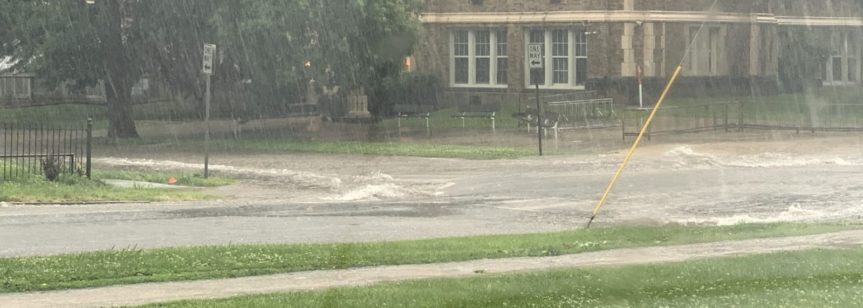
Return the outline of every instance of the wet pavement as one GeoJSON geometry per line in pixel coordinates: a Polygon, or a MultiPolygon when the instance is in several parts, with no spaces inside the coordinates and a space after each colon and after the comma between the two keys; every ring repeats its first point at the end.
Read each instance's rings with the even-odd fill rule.
{"type": "MultiPolygon", "coordinates": [[[[242,178],[238,185],[209,190],[223,196],[224,200],[186,203],[0,207],[0,256],[44,255],[94,250],[250,243],[311,243],[396,240],[490,234],[541,232],[582,228],[623,155],[619,151],[598,154],[488,161],[388,157],[301,155],[221,156],[215,159],[215,172],[242,178]]],[[[860,220],[863,215],[863,161],[858,139],[809,138],[777,142],[751,142],[648,145],[638,153],[596,222],[596,226],[635,223],[688,223],[723,224],[810,221],[860,220]]],[[[122,158],[108,157],[98,159],[96,164],[133,168],[196,169],[195,158],[177,154],[175,160],[158,160],[130,153],[122,158]]]]}

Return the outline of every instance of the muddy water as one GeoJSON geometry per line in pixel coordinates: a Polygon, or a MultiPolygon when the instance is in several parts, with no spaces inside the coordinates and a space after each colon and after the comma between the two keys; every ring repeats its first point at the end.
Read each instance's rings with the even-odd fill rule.
{"type": "MultiPolygon", "coordinates": [[[[611,197],[599,221],[607,223],[623,223],[635,221],[725,224],[764,222],[856,219],[863,214],[863,156],[858,137],[802,138],[791,141],[645,145],[638,153],[611,197]]],[[[301,155],[278,155],[218,157],[219,163],[210,168],[216,172],[242,177],[286,193],[267,198],[309,202],[426,201],[453,202],[509,211],[530,212],[548,221],[575,221],[588,215],[622,157],[621,150],[591,155],[558,156],[502,161],[472,161],[441,159],[301,155]]],[[[179,161],[108,157],[98,159],[97,164],[135,168],[194,169],[199,167],[192,158],[179,161]]],[[[231,192],[244,198],[256,199],[256,191],[250,188],[231,192]]]]}
{"type": "MultiPolygon", "coordinates": [[[[204,202],[62,206],[23,206],[0,204],[0,256],[41,255],[118,248],[142,248],[239,243],[316,243],[380,241],[478,235],[559,231],[582,227],[623,156],[620,149],[593,154],[491,161],[333,155],[213,155],[213,173],[241,177],[239,184],[210,190],[225,197],[221,200],[204,202]]],[[[788,141],[705,143],[648,144],[638,152],[595,224],[604,225],[635,223],[669,223],[730,224],[757,222],[859,220],[863,214],[863,154],[857,138],[799,138],[788,141]]],[[[128,168],[199,171],[200,156],[181,153],[151,154],[131,151],[97,159],[97,166],[120,166],[128,168]]]]}

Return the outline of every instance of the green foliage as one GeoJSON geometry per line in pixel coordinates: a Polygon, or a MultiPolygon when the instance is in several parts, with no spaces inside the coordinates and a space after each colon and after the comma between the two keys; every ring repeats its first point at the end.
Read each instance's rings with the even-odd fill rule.
{"type": "MultiPolygon", "coordinates": [[[[200,69],[203,42],[220,45],[214,80],[216,91],[252,93],[255,114],[284,113],[286,104],[299,102],[305,94],[309,80],[314,79],[320,84],[339,84],[344,89],[377,87],[383,79],[400,74],[403,58],[411,53],[418,39],[420,26],[418,15],[420,4],[418,0],[340,1],[308,0],[285,1],[263,0],[96,0],[92,6],[83,1],[47,0],[43,1],[1,1],[0,9],[0,54],[10,54],[20,61],[17,68],[33,72],[55,86],[71,80],[71,88],[80,89],[104,82],[108,99],[109,134],[124,137],[137,137],[130,105],[132,85],[143,76],[171,85],[176,92],[200,102],[204,91],[200,69]]],[[[229,105],[244,97],[225,97],[221,101],[229,105]]],[[[243,108],[215,106],[233,113],[243,108]]]]}
{"type": "Polygon", "coordinates": [[[205,8],[214,2],[188,0],[162,1],[100,0],[88,5],[83,1],[48,0],[20,2],[8,12],[12,26],[6,35],[0,36],[11,55],[19,60],[17,68],[35,73],[50,86],[68,85],[72,90],[96,86],[103,82],[108,102],[109,135],[119,137],[137,137],[131,106],[131,90],[134,83],[144,76],[166,81],[187,92],[200,93],[196,85],[199,75],[193,66],[200,62],[200,44],[207,33],[205,8]]]}
{"type": "Polygon", "coordinates": [[[381,86],[377,88],[374,94],[374,100],[378,102],[371,111],[376,114],[381,115],[394,115],[394,106],[401,104],[420,106],[427,107],[429,111],[437,109],[438,103],[438,95],[442,88],[441,82],[437,76],[432,74],[412,73],[393,76],[384,78],[381,86]]]}
{"type": "Polygon", "coordinates": [[[690,227],[673,225],[665,226],[632,226],[540,234],[487,236],[411,241],[348,244],[240,245],[213,247],[189,247],[136,251],[115,251],[87,253],[72,255],[0,259],[0,293],[104,286],[108,285],[237,277],[303,271],[406,264],[418,264],[500,258],[531,257],[579,253],[629,247],[684,244],[691,243],[824,233],[855,228],[860,226],[774,224],[770,225],[745,225],[721,227],[704,226],[690,227]]]}
{"type": "Polygon", "coordinates": [[[309,80],[315,79],[318,85],[340,85],[345,90],[359,87],[374,88],[381,84],[384,79],[399,75],[404,57],[410,54],[418,39],[420,24],[418,19],[419,5],[415,0],[349,1],[328,1],[314,0],[280,1],[239,0],[227,2],[219,8],[214,18],[214,23],[226,56],[239,62],[240,77],[251,82],[250,86],[264,111],[283,112],[286,104],[297,103],[306,95],[309,80]]]}

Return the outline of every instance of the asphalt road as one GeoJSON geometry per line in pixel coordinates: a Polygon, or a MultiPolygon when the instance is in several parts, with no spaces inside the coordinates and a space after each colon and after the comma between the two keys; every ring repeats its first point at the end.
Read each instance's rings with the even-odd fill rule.
{"type": "MultiPolygon", "coordinates": [[[[0,257],[56,254],[95,250],[249,243],[307,243],[397,240],[487,234],[542,232],[582,227],[621,158],[622,154],[560,156],[494,161],[346,156],[286,155],[217,157],[215,171],[244,178],[241,184],[212,191],[225,196],[223,201],[169,204],[141,204],[46,206],[0,205],[0,257]]],[[[859,220],[863,213],[863,160],[857,139],[814,139],[777,142],[647,146],[638,154],[596,222],[597,226],[628,223],[695,223],[728,224],[752,222],[859,220]]],[[[122,158],[102,158],[98,164],[145,168],[193,168],[195,158],[176,155],[176,160],[145,160],[145,154],[130,153],[122,158]]]]}

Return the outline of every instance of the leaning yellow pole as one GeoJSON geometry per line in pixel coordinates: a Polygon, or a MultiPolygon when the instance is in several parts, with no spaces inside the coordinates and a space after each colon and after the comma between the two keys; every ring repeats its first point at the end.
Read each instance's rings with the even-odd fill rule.
{"type": "Polygon", "coordinates": [[[639,146],[642,139],[658,111],[662,105],[668,93],[679,76],[683,67],[682,65],[678,65],[649,116],[643,125],[635,141],[631,147],[624,160],[619,167],[616,173],[609,184],[605,192],[594,209],[591,218],[587,225],[588,229],[597,216],[604,205],[608,197],[615,186],[619,178],[629,163],[632,157],[639,146]]]}

